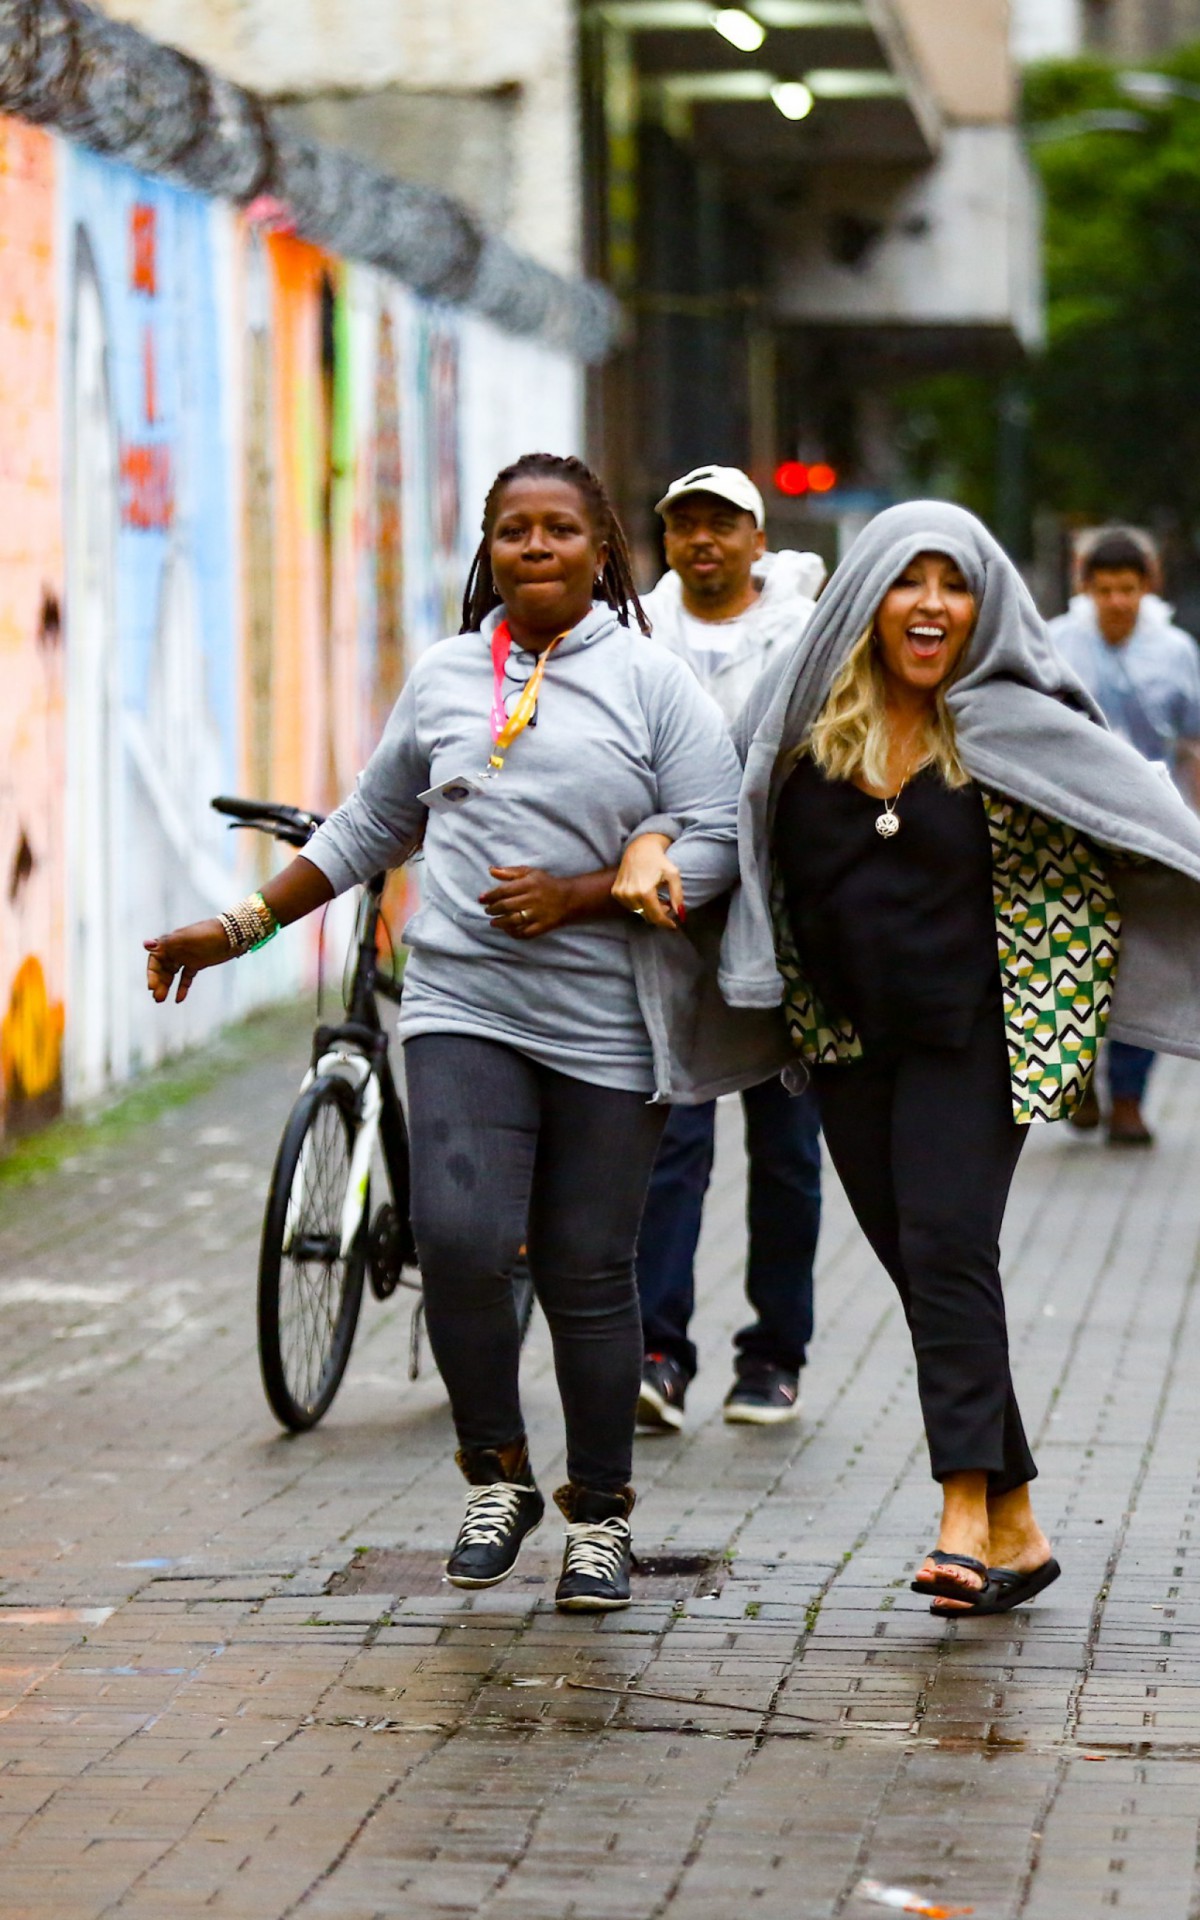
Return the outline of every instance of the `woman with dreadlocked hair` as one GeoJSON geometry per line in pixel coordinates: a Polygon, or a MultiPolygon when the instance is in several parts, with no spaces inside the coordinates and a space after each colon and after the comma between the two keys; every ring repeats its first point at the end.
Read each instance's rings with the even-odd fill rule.
{"type": "Polygon", "coordinates": [[[595,581],[595,597],[607,603],[626,627],[632,612],[643,635],[649,636],[650,628],[635,589],[626,539],[600,478],[578,457],[535,453],[526,455],[497,474],[484,504],[482,537],[473,559],[464,596],[462,632],[481,631],[486,617],[503,602],[492,571],[489,530],[494,525],[501,495],[514,483],[539,477],[563,481],[574,489],[585,506],[590,523],[601,533],[605,555],[595,581]]]}
{"type": "MultiPolygon", "coordinates": [[[[632,1256],[649,1175],[669,1103],[764,1077],[776,1060],[739,1057],[737,1075],[706,1079],[695,1057],[718,1017],[701,954],[704,904],[727,891],[735,875],[738,761],[721,715],[685,664],[667,649],[647,644],[624,539],[600,481],[578,460],[533,453],[502,471],[489,492],[459,633],[419,658],[356,790],[260,898],[275,921],[287,923],[424,844],[423,904],[404,932],[410,951],[400,1023],[409,1100],[413,1217],[432,1345],[451,1400],[469,1501],[446,1571],[463,1588],[503,1580],[545,1508],[530,1467],[518,1390],[519,1344],[510,1276],[523,1244],[552,1335],[567,1436],[567,1484],[555,1496],[569,1524],[557,1605],[570,1611],[623,1607],[629,1600],[632,1441],[643,1354],[632,1256]],[[612,889],[624,855],[619,901],[612,889]]],[[[220,921],[150,943],[150,988],[161,1001],[182,968],[181,998],[195,970],[230,955],[220,921]]]]}

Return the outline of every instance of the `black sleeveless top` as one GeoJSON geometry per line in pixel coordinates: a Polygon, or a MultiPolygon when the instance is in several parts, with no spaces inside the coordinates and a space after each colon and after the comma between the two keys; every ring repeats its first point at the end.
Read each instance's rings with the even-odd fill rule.
{"type": "Polygon", "coordinates": [[[772,845],[798,955],[811,985],[830,1016],[850,1019],[866,1049],[905,1043],[964,1047],[976,1017],[988,998],[1000,999],[999,963],[993,901],[990,835],[981,797],[976,787],[948,788],[933,768],[925,768],[908,783],[895,807],[901,828],[888,840],[874,826],[885,804],[846,781],[828,781],[807,754],[798,763],[779,795],[772,845]]]}

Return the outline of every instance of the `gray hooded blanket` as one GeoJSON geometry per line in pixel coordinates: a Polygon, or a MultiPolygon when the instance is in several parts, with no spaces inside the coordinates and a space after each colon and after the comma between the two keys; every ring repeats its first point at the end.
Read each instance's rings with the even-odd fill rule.
{"type": "Polygon", "coordinates": [[[886,510],[865,529],[836,570],[804,636],[754,688],[735,733],[745,769],[739,807],[740,886],[733,896],[721,951],[720,986],[730,1006],[767,1008],[783,998],[770,911],[770,839],[778,790],[787,768],[780,758],[803,743],[841,666],[890,587],[918,552],[942,552],[958,563],[977,601],[977,621],[961,671],[947,695],[962,763],[979,785],[1073,828],[1101,847],[1142,864],[1114,863],[1111,876],[1122,917],[1121,949],[1108,1032],[1135,1045],[1200,1057],[1200,821],[1189,811],[1167,774],[1113,734],[1081,682],[1059,656],[1016,568],[982,524],[966,511],[942,502],[914,502],[886,510]]]}

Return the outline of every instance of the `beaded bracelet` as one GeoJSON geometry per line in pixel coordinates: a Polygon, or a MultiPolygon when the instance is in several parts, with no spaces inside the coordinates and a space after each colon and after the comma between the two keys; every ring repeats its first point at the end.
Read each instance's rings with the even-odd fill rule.
{"type": "Polygon", "coordinates": [[[259,892],[255,892],[219,917],[228,941],[231,955],[238,959],[266,944],[279,931],[279,922],[259,892]]]}

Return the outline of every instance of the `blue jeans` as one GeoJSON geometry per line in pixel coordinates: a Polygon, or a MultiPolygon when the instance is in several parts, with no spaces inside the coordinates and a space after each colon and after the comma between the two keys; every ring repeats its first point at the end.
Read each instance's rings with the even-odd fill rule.
{"type": "MultiPolygon", "coordinates": [[[[812,1089],[794,1097],[774,1078],[742,1093],[749,1168],[747,1294],[757,1320],[735,1336],[739,1373],[749,1363],[764,1361],[793,1373],[803,1367],[813,1328],[813,1266],[820,1221],[819,1114],[812,1089]]],[[[637,1271],[645,1349],[672,1358],[691,1379],[697,1369],[697,1353],[687,1333],[694,1306],[694,1262],[714,1153],[715,1102],[672,1108],[652,1174],[638,1242],[637,1271]]]]}
{"type": "Polygon", "coordinates": [[[1114,1040],[1108,1046],[1108,1069],[1109,1091],[1112,1098],[1132,1098],[1140,1104],[1145,1095],[1149,1077],[1156,1055],[1150,1050],[1114,1040]]]}

